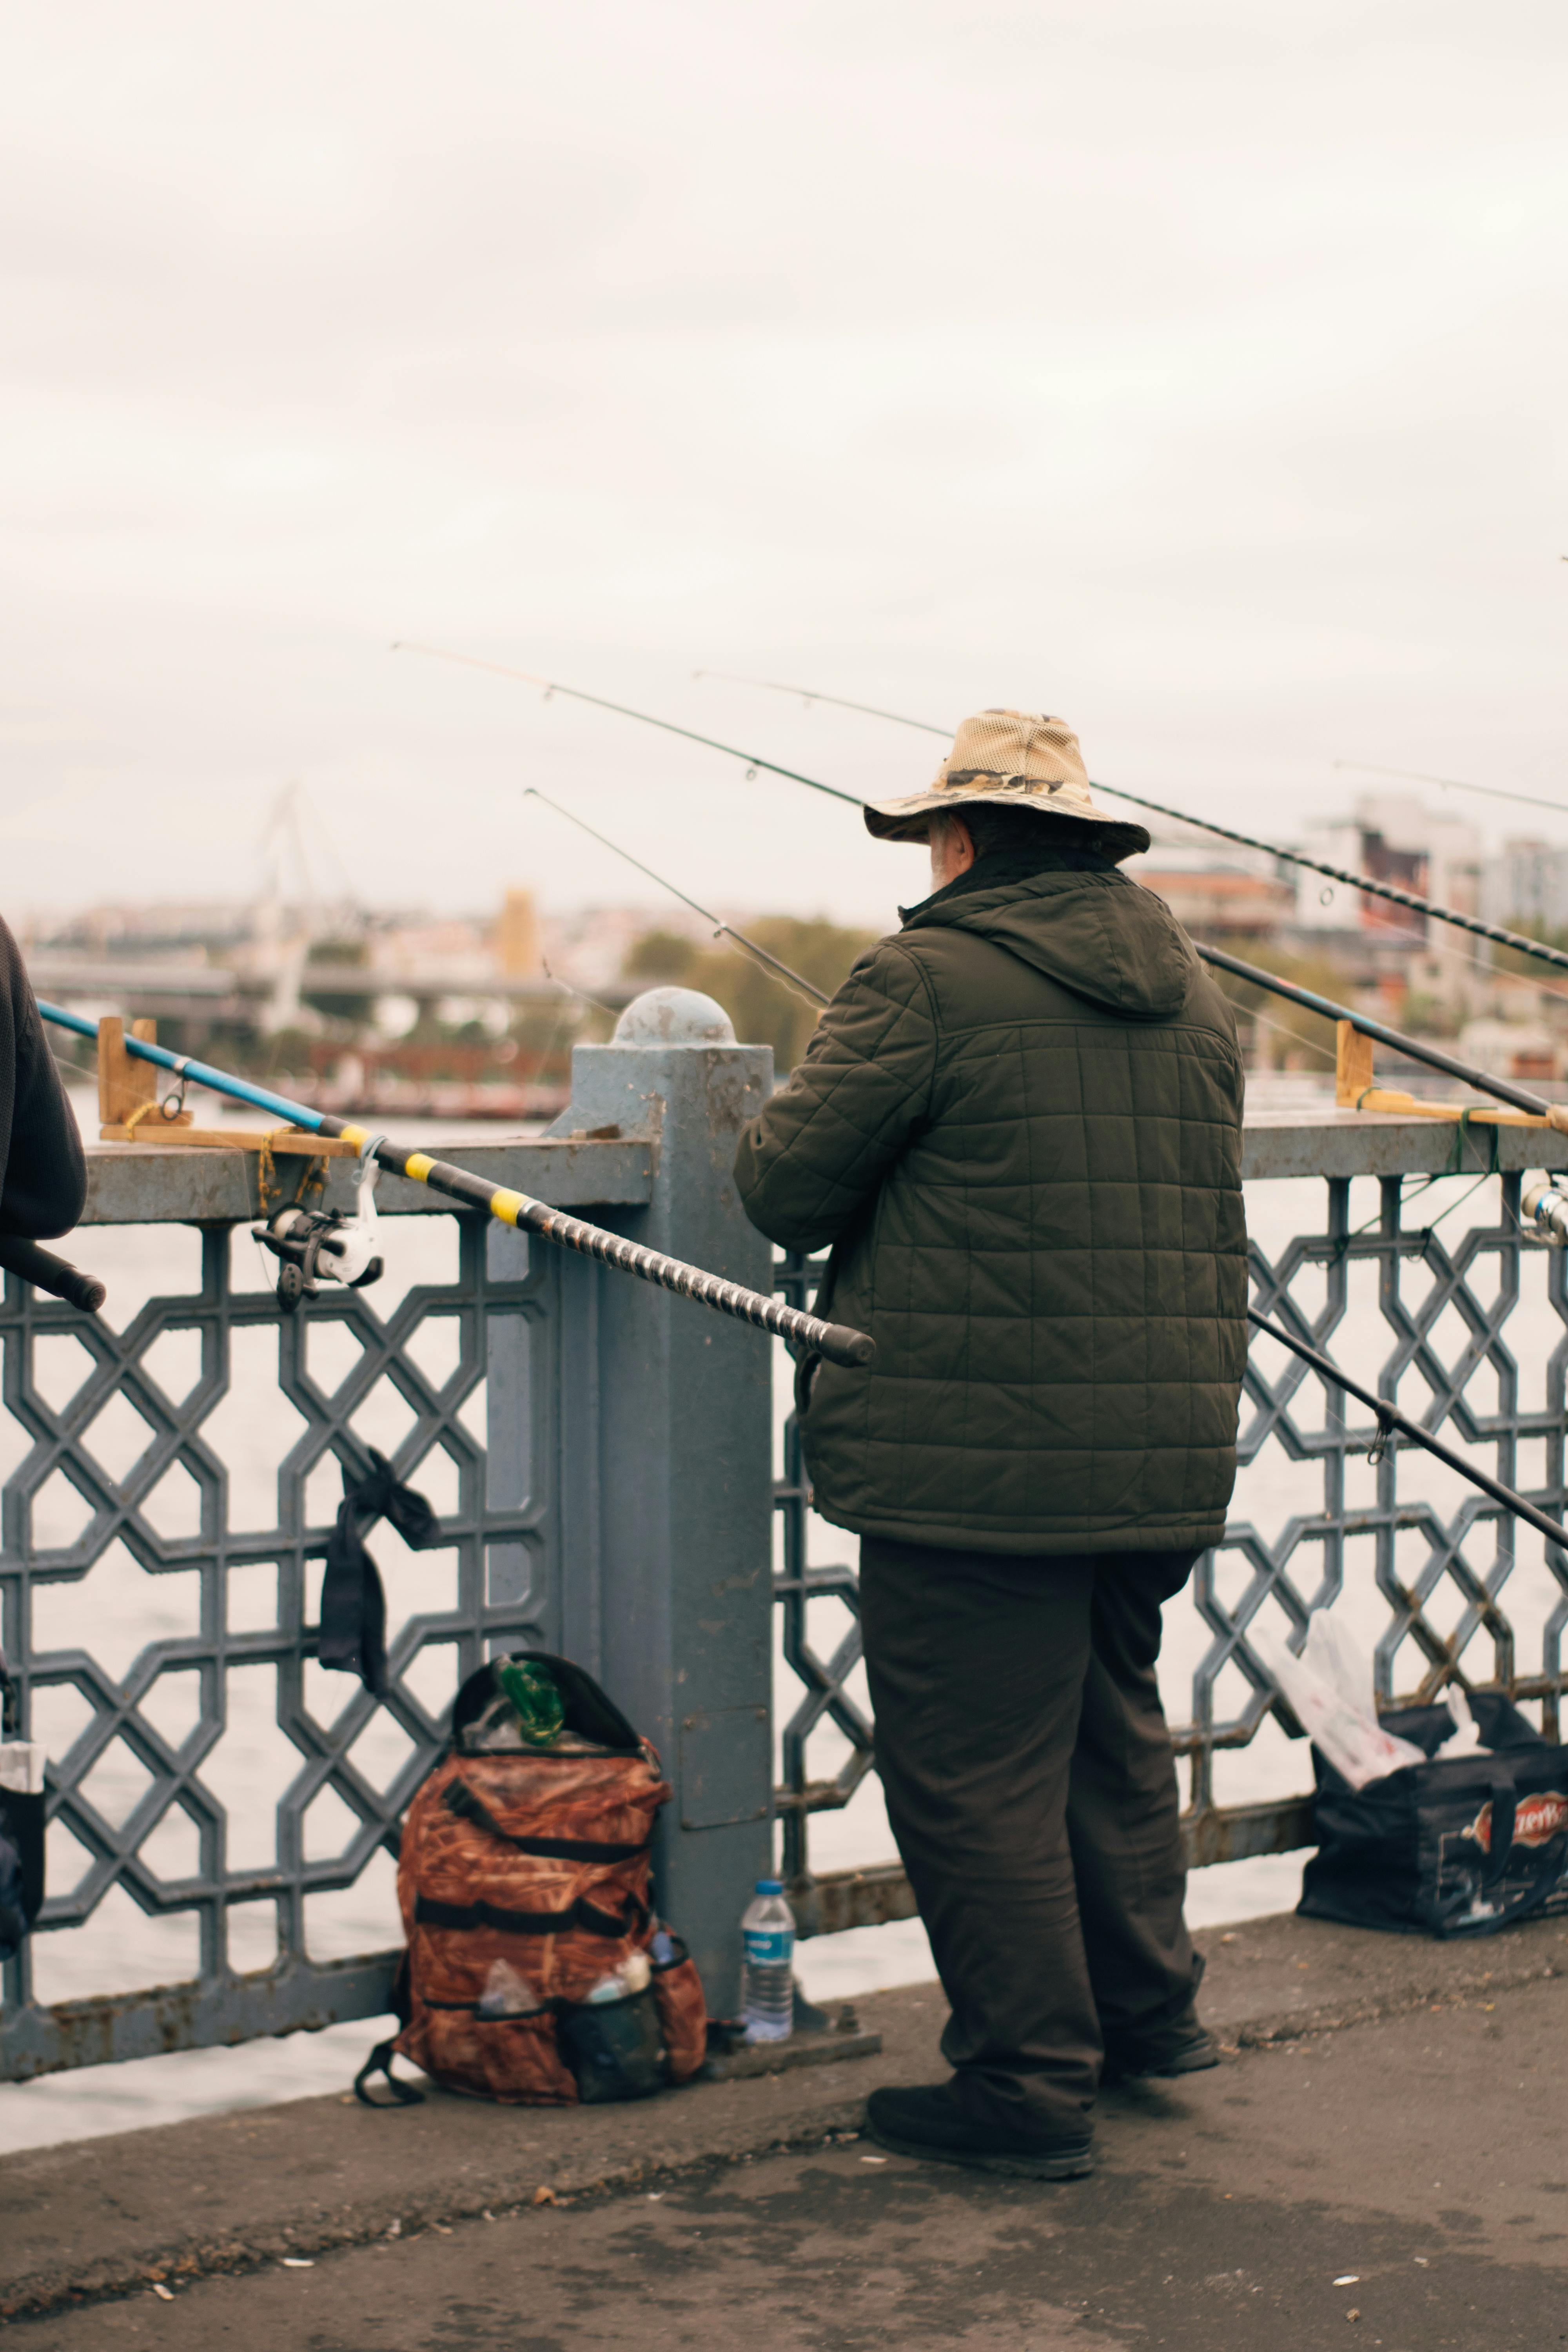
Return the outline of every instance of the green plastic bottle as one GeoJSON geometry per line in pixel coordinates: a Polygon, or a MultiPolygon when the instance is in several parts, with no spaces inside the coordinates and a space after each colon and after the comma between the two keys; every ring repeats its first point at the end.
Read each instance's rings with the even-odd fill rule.
{"type": "Polygon", "coordinates": [[[521,1735],[525,1745],[542,1749],[552,1746],[564,1726],[564,1706],[558,1685],[549,1669],[532,1661],[495,1661],[494,1679],[517,1717],[521,1735]]]}

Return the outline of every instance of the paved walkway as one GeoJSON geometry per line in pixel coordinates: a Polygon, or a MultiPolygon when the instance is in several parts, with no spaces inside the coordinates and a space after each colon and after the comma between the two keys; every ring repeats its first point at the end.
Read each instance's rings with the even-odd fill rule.
{"type": "Polygon", "coordinates": [[[1398,2352],[1552,2352],[1568,2340],[1568,1927],[1556,1922],[1483,1946],[1447,1947],[1347,1935],[1290,1920],[1256,1923],[1215,1949],[1208,2007],[1236,2052],[1212,2074],[1110,2095],[1098,2116],[1102,2168],[1091,2181],[1041,2187],[887,2159],[853,2133],[859,2099],[873,2080],[931,2077],[942,2008],[933,1989],[865,2004],[889,2041],[882,2059],[670,2095],[640,2107],[524,2116],[445,2098],[385,2117],[321,2100],[0,2161],[0,2304],[9,2299],[19,2352],[96,2352],[143,2343],[167,2352],[249,2339],[320,2352],[588,2352],[721,2347],[752,2336],[769,2352],[1046,2352],[1167,2345],[1174,2352],[1306,2352],[1351,2341],[1398,2352]]]}

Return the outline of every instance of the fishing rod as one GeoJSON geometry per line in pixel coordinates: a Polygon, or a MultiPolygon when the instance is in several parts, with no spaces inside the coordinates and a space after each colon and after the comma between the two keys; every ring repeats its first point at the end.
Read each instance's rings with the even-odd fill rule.
{"type": "MultiPolygon", "coordinates": [[[[693,679],[714,678],[800,698],[807,707],[819,702],[897,723],[921,731],[951,738],[952,730],[875,706],[779,682],[718,671],[698,670],[692,673],[693,679]]],[[[1335,768],[1426,782],[1566,814],[1568,803],[1464,780],[1360,761],[1337,759],[1331,763],[1335,768]]],[[[1096,786],[1110,793],[1111,787],[1096,786]]],[[[1196,825],[1201,820],[1186,819],[1196,825]]]]}
{"type": "MultiPolygon", "coordinates": [[[[1320,995],[1222,950],[1194,940],[1193,944],[1197,953],[1212,964],[1274,993],[1291,999],[1329,1020],[1348,1022],[1353,1029],[1447,1075],[1456,1077],[1478,1091],[1490,1095],[1512,1108],[1541,1118],[1568,1132],[1568,1107],[1552,1105],[1540,1097],[1463,1062],[1333,1000],[1320,995]]],[[[604,835],[595,833],[594,836],[688,905],[695,908],[697,903],[604,835]]],[[[868,804],[857,796],[843,793],[792,771],[775,766],[773,772],[863,807],[868,804]]],[[[623,706],[604,705],[624,715],[662,727],[668,723],[623,706]]],[[[733,757],[750,760],[750,754],[705,738],[695,738],[713,748],[727,751],[733,757]]],[[[504,670],[500,665],[480,663],[474,665],[536,682],[528,673],[504,670]]],[[[922,731],[944,731],[928,728],[926,722],[900,719],[898,723],[921,728],[922,731]]],[[[803,983],[816,1001],[826,1003],[826,997],[808,983],[803,983]]],[[[697,908],[707,919],[717,920],[706,909],[697,908]]],[[[549,803],[562,814],[571,815],[557,803],[549,803]]],[[[842,699],[825,696],[818,698],[831,702],[842,699]]],[[[584,696],[579,698],[597,702],[597,698],[584,696]]],[[[444,656],[467,661],[467,656],[444,656]]],[[[847,706],[867,710],[868,706],[847,706]]],[[[583,824],[582,820],[572,818],[573,823],[583,824]]],[[[584,824],[585,832],[595,830],[584,824]]],[[[889,718],[895,714],[879,713],[889,718]]]]}
{"type": "MultiPolygon", "coordinates": [[[[372,1279],[380,1267],[369,1253],[363,1229],[374,1165],[432,1189],[494,1217],[732,1318],[795,1342],[837,1364],[855,1366],[869,1363],[876,1350],[869,1336],[810,1315],[572,1216],[513,1189],[495,1186],[472,1173],[309,1107],[214,1066],[127,1034],[122,1042],[127,1055],[169,1071],[184,1085],[194,1083],[283,1118],[306,1132],[342,1139],[356,1148],[361,1157],[360,1218],[319,1217],[297,1209],[281,1212],[260,1234],[308,1288],[315,1278],[350,1279],[352,1287],[372,1279]],[[310,1219],[315,1228],[307,1234],[281,1220],[310,1219]]],[[[40,1000],[41,1017],[79,1035],[97,1037],[96,1024],[40,1000]]]]}
{"type": "MultiPolygon", "coordinates": [[[[1492,1475],[1473,1466],[1392,1403],[1377,1397],[1344,1374],[1328,1358],[1279,1328],[1255,1309],[1247,1308],[1247,1320],[1307,1362],[1325,1379],[1358,1399],[1376,1413],[1380,1435],[1392,1429],[1399,1431],[1560,1546],[1568,1550],[1568,1530],[1492,1475]]],[[[1194,943],[1199,954],[1209,963],[1289,998],[1326,1017],[1349,1021],[1360,1032],[1486,1091],[1510,1104],[1551,1121],[1556,1107],[1505,1081],[1497,1080],[1362,1014],[1283,980],[1225,951],[1194,943]]],[[[535,790],[532,796],[539,797],[676,897],[710,920],[717,919],[679,889],[606,837],[535,790]]],[[[753,764],[821,790],[833,791],[811,779],[757,760],[753,764]]],[[[691,738],[742,759],[751,756],[705,738],[691,738]]],[[[648,716],[618,705],[601,704],[621,715],[646,719],[648,716]]],[[[859,1335],[850,1335],[868,1352],[873,1343],[859,1335]]],[[[725,925],[721,927],[739,942],[755,948],[725,925]]],[[[820,1001],[827,1001],[808,982],[803,984],[820,1001]]],[[[1562,1110],[1563,1125],[1568,1129],[1568,1108],[1562,1110]]],[[[502,670],[501,674],[527,677],[527,674],[502,670]]],[[[500,669],[501,665],[477,664],[473,666],[500,669]]],[[[834,797],[854,799],[853,795],[835,792],[834,797]]],[[[600,698],[584,695],[576,698],[595,702],[600,698]]],[[[648,719],[647,722],[663,727],[669,723],[648,719]]],[[[878,712],[871,714],[894,719],[896,714],[878,712]]],[[[904,724],[921,726],[923,722],[901,720],[904,724]]],[[[850,705],[858,709],[869,710],[868,706],[850,705]]],[[[542,683],[529,677],[528,683],[542,683]]],[[[813,698],[831,701],[837,698],[813,698]]]]}
{"type": "Polygon", "coordinates": [[[61,1298],[85,1313],[97,1313],[106,1302],[107,1290],[102,1282],[45,1249],[30,1239],[12,1234],[0,1234],[0,1268],[14,1273],[34,1287],[61,1298]]]}
{"type": "Polygon", "coordinates": [[[1557,1105],[1508,1080],[1498,1078],[1362,1013],[1218,949],[1194,940],[1195,950],[1207,963],[1292,1001],[1327,1019],[1349,1022],[1358,1032],[1478,1089],[1487,1091],[1511,1107],[1542,1119],[1561,1131],[1568,1132],[1568,1106],[1557,1105]]]}
{"type": "Polygon", "coordinates": [[[1277,1326],[1250,1307],[1246,1313],[1251,1325],[1310,1365],[1324,1381],[1350,1393],[1376,1414],[1379,1444],[1394,1429],[1429,1453],[1567,1551],[1568,1529],[1513,1489],[1466,1460],[1391,1402],[1379,1397],[1352,1379],[1329,1358],[1277,1326]]]}
{"type": "MultiPolygon", "coordinates": [[[[1568,1531],[1512,1489],[1467,1462],[1398,1409],[1341,1373],[1330,1360],[1280,1329],[1250,1307],[1247,1318],[1256,1328],[1300,1357],[1322,1376],[1358,1398],[1377,1414],[1380,1438],[1395,1428],[1556,1542],[1568,1549],[1568,1531]]],[[[1212,963],[1266,986],[1276,987],[1312,1010],[1354,1019],[1344,1009],[1216,949],[1197,949],[1212,963]]],[[[530,795],[540,799],[710,921],[718,919],[662,876],[543,793],[530,788],[530,795]]],[[[1568,1238],[1568,1202],[1549,1185],[1538,1187],[1523,1205],[1528,1214],[1533,1209],[1542,1235],[1560,1243],[1568,1238]]],[[[1423,1052],[1417,1043],[1377,1023],[1366,1023],[1367,1033],[1417,1055],[1423,1052]]],[[[1467,1067],[1435,1051],[1424,1056],[1450,1074],[1468,1076],[1467,1067]]],[[[1508,1088],[1520,1108],[1534,1107],[1538,1099],[1519,1088],[1508,1088]]],[[[824,1005],[828,1001],[824,992],[803,981],[801,984],[824,1005]]],[[[755,946],[728,926],[720,926],[741,945],[755,946]]]]}
{"type": "MultiPolygon", "coordinates": [[[[1296,1003],[1327,1019],[1348,1022],[1362,1034],[1509,1104],[1512,1108],[1556,1124],[1555,1112],[1568,1132],[1568,1108],[1554,1105],[1508,1080],[1495,1079],[1480,1070],[1351,1008],[1286,980],[1228,952],[1194,940],[1194,951],[1209,964],[1296,1003]]],[[[524,795],[536,797],[737,941],[771,964],[777,961],[718,918],[621,845],[532,787],[524,795]]],[[[830,1001],[826,993],[785,967],[779,966],[812,1000],[825,1007],[830,1001]]]]}
{"type": "Polygon", "coordinates": [[[817,1005],[826,1006],[830,1001],[827,994],[742,932],[721,919],[632,854],[536,787],[526,787],[522,796],[538,800],[657,884],[694,912],[714,925],[716,934],[725,935],[757,960],[769,974],[817,1005]]]}
{"type": "MultiPolygon", "coordinates": [[[[1568,952],[1470,915],[1433,902],[1419,895],[1221,824],[1122,788],[1092,780],[1092,789],[1181,824],[1314,872],[1352,888],[1511,949],[1560,970],[1568,971],[1568,952]]],[[[695,677],[722,677],[765,690],[799,696],[808,704],[817,702],[875,717],[951,741],[952,730],[846,698],[767,680],[738,677],[729,673],[696,672],[695,677]]],[[[1426,778],[1435,783],[1453,780],[1426,778]]],[[[1377,772],[1405,773],[1402,771],[1373,771],[1377,772]]]]}

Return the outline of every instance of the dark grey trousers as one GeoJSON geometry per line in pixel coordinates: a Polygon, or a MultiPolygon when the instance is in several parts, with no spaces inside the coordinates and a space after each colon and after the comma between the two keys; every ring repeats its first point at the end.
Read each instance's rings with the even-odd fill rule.
{"type": "Polygon", "coordinates": [[[1197,1555],[1160,1553],[1021,1557],[936,1549],[866,1537],[861,1543],[861,1609],[879,1763],[889,1814],[952,2013],[942,2042],[962,2101],[975,2116],[1051,2134],[1080,2132],[1098,2084],[1105,2032],[1142,2032],[1182,2018],[1191,2008],[1200,1971],[1183,1918],[1185,1877],[1174,1760],[1156,1684],[1162,1601],[1182,1588],[1197,1555]]]}

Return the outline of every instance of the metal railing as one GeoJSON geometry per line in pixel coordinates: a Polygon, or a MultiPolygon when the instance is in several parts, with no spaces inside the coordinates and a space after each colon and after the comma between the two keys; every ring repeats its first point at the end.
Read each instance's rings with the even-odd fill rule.
{"type": "MultiPolygon", "coordinates": [[[[243,1227],[256,1210],[254,1155],[125,1146],[92,1154],[89,1230],[73,1248],[111,1284],[109,1318],[97,1322],[7,1281],[4,1299],[0,1633],[49,1762],[50,1895],[31,1948],[5,1973],[0,2075],[308,2028],[385,2009],[396,1954],[391,1882],[400,1811],[438,1748],[452,1692],[490,1647],[537,1643],[580,1658],[656,1741],[675,1789],[656,1856],[662,1902],[698,1951],[716,2009],[733,1999],[735,1919],[775,1833],[807,1934],[907,1916],[912,1907],[881,1821],[859,1650],[853,1538],[815,1524],[793,1425],[770,1459],[770,1348],[759,1334],[385,1180],[389,1274],[378,1290],[326,1294],[300,1321],[281,1324],[243,1227]],[[314,1657],[320,1568],[344,1470],[362,1472],[373,1444],[432,1500],[448,1543],[415,1558],[384,1528],[369,1538],[388,1582],[391,1688],[384,1706],[314,1657]]],[[[1390,1448],[1373,1465],[1358,1407],[1347,1431],[1319,1377],[1261,1339],[1252,1348],[1234,1521],[1167,1616],[1167,1699],[1190,1780],[1188,1846],[1197,1863],[1279,1852],[1305,1839],[1306,1750],[1287,1739],[1252,1636],[1261,1618],[1287,1632],[1330,1601],[1376,1652],[1381,1690],[1426,1694],[1455,1675],[1512,1693],[1557,1723],[1568,1561],[1423,1456],[1390,1448]]],[[[1246,1166],[1256,1299],[1556,1513],[1563,1509],[1568,1265],[1519,1231],[1519,1170],[1568,1161],[1564,1139],[1498,1130],[1498,1173],[1417,1187],[1444,1168],[1454,1133],[1424,1121],[1331,1113],[1248,1123],[1246,1166]]],[[[480,1171],[755,1287],[773,1255],[744,1221],[728,1177],[737,1128],[766,1097],[766,1051],[710,1042],[578,1048],[572,1106],[555,1139],[468,1149],[480,1171]]],[[[812,1269],[791,1259],[777,1278],[791,1304],[808,1303],[812,1269]]]]}
{"type": "MultiPolygon", "coordinates": [[[[1284,1853],[1312,1843],[1309,1766],[1251,1638],[1260,1621],[1296,1633],[1316,1606],[1348,1608],[1373,1657],[1380,1702],[1426,1703],[1451,1680],[1538,1704],[1546,1735],[1557,1737],[1568,1610],[1568,1557],[1414,1448],[1378,1444],[1369,1414],[1255,1332],[1242,1410],[1237,1491],[1224,1542],[1199,1560],[1184,1599],[1166,1609],[1166,1650],[1176,1649],[1190,1703],[1184,1721],[1165,1675],[1173,1740],[1189,1775],[1184,1832],[1194,1865],[1284,1853]]],[[[1283,1246],[1254,1235],[1249,1250],[1253,1303],[1437,1430],[1559,1517],[1564,1508],[1564,1384],[1568,1365],[1568,1256],[1521,1231],[1518,1212],[1525,1150],[1557,1160],[1557,1139],[1505,1131],[1513,1171],[1442,1181],[1453,1130],[1333,1115],[1248,1134],[1258,1181],[1293,1196],[1283,1246]],[[1517,1333],[1538,1402],[1523,1404],[1517,1333]],[[1305,1222],[1312,1192],[1323,1206],[1316,1230],[1305,1222]],[[1321,1175],[1329,1159],[1368,1173],[1321,1175]],[[1370,1173],[1394,1159],[1409,1171],[1370,1173]]],[[[837,1565],[814,1567],[809,1489],[793,1415],[785,1423],[774,1507],[781,1524],[775,1592],[795,1703],[781,1729],[782,1862],[804,1934],[822,1933],[914,1916],[913,1897],[896,1861],[814,1871],[811,1822],[852,1805],[874,1767],[873,1727],[862,1697],[854,1538],[822,1528],[837,1565]]],[[[774,1276],[790,1299],[808,1304],[824,1264],[788,1256],[774,1276]]]]}
{"type": "MultiPolygon", "coordinates": [[[[174,2000],[163,2038],[227,2039],[321,2021],[338,2012],[358,1963],[320,1962],[309,1951],[305,1915],[311,1897],[352,1885],[385,1845],[440,1739],[439,1714],[410,1676],[428,1649],[448,1650],[457,1675],[478,1664],[488,1645],[537,1638],[539,1606],[529,1580],[499,1571],[542,1539],[539,1505],[491,1496],[484,1446],[463,1417],[510,1322],[523,1345],[547,1316],[548,1267],[492,1273],[483,1218],[451,1220],[458,1239],[456,1279],[409,1288],[384,1319],[369,1293],[327,1292],[305,1318],[280,1319],[269,1289],[235,1287],[231,1254],[249,1243],[221,1224],[202,1233],[197,1287],[149,1298],[123,1330],[44,1300],[10,1276],[0,1313],[6,1409],[31,1444],[5,1488],[1,1567],[8,1655],[36,1730],[61,1720],[60,1697],[86,1702],[86,1722],[51,1762],[52,1877],[75,1864],[74,1883],[50,1895],[43,1927],[58,1931],[86,1923],[113,1887],[151,1917],[187,1915],[197,1925],[196,1987],[174,2000]],[[361,1478],[371,1466],[361,1424],[395,1400],[409,1425],[392,1456],[399,1477],[427,1482],[438,1454],[451,1466],[442,1519],[452,1605],[418,1611],[394,1630],[384,1707],[406,1755],[384,1780],[355,1757],[379,1703],[349,1677],[307,1697],[304,1675],[316,1648],[310,1565],[324,1556],[328,1528],[306,1491],[324,1465],[361,1478]],[[260,1867],[233,1858],[227,1812],[203,1776],[228,1730],[237,1675],[275,1677],[277,1726],[298,1759],[277,1800],[275,1859],[260,1867]],[[207,1425],[235,1390],[237,1344],[250,1332],[276,1340],[276,1392],[304,1426],[277,1465],[275,1515],[261,1525],[235,1524],[229,1469],[207,1425]],[[34,1637],[40,1600],[52,1587],[78,1588],[117,1553],[121,1572],[178,1587],[192,1630],[147,1641],[118,1676],[97,1657],[90,1613],[68,1644],[42,1648],[34,1637]],[[276,1919],[276,1958],[263,1980],[230,1966],[230,1919],[260,1905],[276,1919]],[[324,1795],[337,1799],[347,1839],[329,1859],[307,1852],[307,1818],[324,1795]],[[268,1623],[236,1624],[232,1596],[261,1569],[273,1593],[268,1623]],[[182,1395],[158,1360],[176,1336],[190,1335],[199,1370],[182,1395]],[[42,1507],[57,1521],[73,1495],[84,1522],[69,1541],[40,1539],[42,1507]],[[127,1408],[146,1441],[116,1476],[104,1460],[124,1455],[127,1408]],[[434,1377],[420,1361],[438,1328],[448,1362],[434,1377]],[[148,1851],[161,1829],[163,1845],[187,1849],[159,1866],[148,1851]],[[60,1395],[62,1357],[75,1357],[80,1381],[60,1395]],[[352,1358],[336,1379],[317,1368],[326,1355],[352,1358]],[[172,1534],[182,1503],[195,1528],[172,1534]],[[183,1818],[194,1836],[170,1840],[183,1818]]],[[[9,2041],[47,2064],[77,2064],[107,2053],[116,2020],[98,2002],[28,2021],[33,1955],[25,1946],[8,2005],[21,2008],[9,2041]]],[[[121,2013],[143,2002],[131,1992],[113,2005],[121,2013]]]]}
{"type": "MultiPolygon", "coordinates": [[[[89,1207],[72,1249],[110,1288],[102,1319],[5,1281],[0,1635],[20,1696],[23,1729],[47,1749],[48,1895],[36,1932],[0,1981],[0,2078],[312,2027],[386,2011],[397,1958],[392,1879],[401,1812],[438,1752],[457,1685],[492,1651],[535,1645],[572,1654],[605,1681],[659,1748],[679,1794],[658,1854],[662,1891],[721,1998],[733,1998],[733,1887],[767,1867],[767,1343],[763,1335],[479,1215],[449,1213],[395,1176],[380,1186],[388,1271],[378,1288],[326,1290],[296,1318],[282,1318],[246,1226],[259,1208],[255,1152],[117,1145],[89,1151],[89,1207]],[[384,1524],[368,1539],[388,1585],[389,1688],[384,1701],[316,1660],[321,1566],[346,1474],[363,1476],[373,1445],[434,1506],[446,1543],[415,1557],[384,1524]],[[736,1475],[702,1477],[720,1456],[736,1475]]],[[[746,1223],[727,1175],[739,1125],[766,1097],[769,1052],[683,1035],[678,1005],[655,1039],[576,1049],[574,1105],[558,1137],[462,1150],[476,1170],[755,1288],[767,1283],[768,1247],[746,1223]]],[[[327,1202],[344,1206],[352,1163],[331,1162],[327,1202]]]]}

